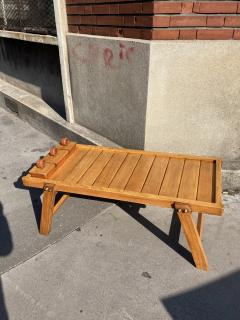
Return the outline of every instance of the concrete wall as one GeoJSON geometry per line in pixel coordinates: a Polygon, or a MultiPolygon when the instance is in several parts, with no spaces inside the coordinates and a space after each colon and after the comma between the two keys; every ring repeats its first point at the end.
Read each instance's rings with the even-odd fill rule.
{"type": "Polygon", "coordinates": [[[114,39],[95,36],[83,36],[68,34],[68,43],[74,110],[75,121],[80,124],[104,136],[121,145],[129,147],[144,148],[146,114],[148,82],[149,60],[150,48],[147,41],[133,41],[125,39],[114,39]]]}
{"type": "Polygon", "coordinates": [[[40,97],[56,111],[62,116],[65,117],[65,112],[63,95],[61,77],[58,48],[57,46],[18,40],[0,38],[0,78],[9,82],[35,95],[40,97]]]}
{"type": "Polygon", "coordinates": [[[76,121],[82,125],[87,127],[125,147],[141,148],[174,152],[222,156],[225,160],[228,168],[240,169],[240,41],[145,41],[93,36],[86,36],[69,34],[68,39],[74,108],[76,121]],[[126,52],[129,48],[129,59],[126,58],[126,52]]]}
{"type": "Polygon", "coordinates": [[[145,148],[149,149],[179,152],[221,156],[227,160],[240,160],[240,41],[154,41],[151,45],[148,102],[145,141],[145,148]]]}

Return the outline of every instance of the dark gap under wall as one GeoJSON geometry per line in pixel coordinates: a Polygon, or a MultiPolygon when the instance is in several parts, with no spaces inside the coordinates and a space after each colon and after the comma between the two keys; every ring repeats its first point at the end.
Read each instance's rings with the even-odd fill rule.
{"type": "Polygon", "coordinates": [[[60,115],[65,118],[65,113],[63,92],[58,48],[57,46],[24,41],[19,40],[2,38],[0,41],[0,78],[1,78],[41,98],[60,115]]]}

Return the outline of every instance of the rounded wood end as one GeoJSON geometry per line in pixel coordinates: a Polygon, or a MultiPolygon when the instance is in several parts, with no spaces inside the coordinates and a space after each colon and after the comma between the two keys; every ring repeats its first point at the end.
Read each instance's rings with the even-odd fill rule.
{"type": "Polygon", "coordinates": [[[64,146],[67,146],[69,143],[70,142],[68,138],[65,137],[61,139],[60,144],[64,146]]]}
{"type": "Polygon", "coordinates": [[[43,169],[45,166],[45,160],[43,159],[39,159],[36,163],[37,168],[43,169]]]}
{"type": "Polygon", "coordinates": [[[49,153],[51,156],[55,156],[57,153],[57,148],[56,147],[52,147],[49,152],[49,153]]]}

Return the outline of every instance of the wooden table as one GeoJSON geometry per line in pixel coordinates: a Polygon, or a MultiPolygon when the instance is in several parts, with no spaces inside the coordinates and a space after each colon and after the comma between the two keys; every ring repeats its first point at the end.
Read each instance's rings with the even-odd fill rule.
{"type": "Polygon", "coordinates": [[[209,157],[205,157],[124,149],[110,148],[77,144],[64,138],[58,146],[51,149],[50,153],[37,162],[37,165],[32,168],[27,175],[22,178],[25,186],[43,189],[43,201],[40,228],[40,233],[46,235],[50,232],[53,216],[59,208],[71,193],[125,201],[149,205],[173,208],[176,209],[194,260],[197,268],[207,270],[208,262],[201,241],[204,213],[215,215],[223,215],[223,209],[221,195],[222,191],[221,182],[221,159],[209,157]],[[55,198],[58,191],[65,193],[55,205],[55,198]],[[198,212],[197,226],[194,222],[192,212],[198,212]]]}

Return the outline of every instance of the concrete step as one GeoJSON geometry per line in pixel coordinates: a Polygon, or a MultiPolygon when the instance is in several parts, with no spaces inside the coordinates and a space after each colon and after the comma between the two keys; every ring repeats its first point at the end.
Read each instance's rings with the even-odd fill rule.
{"type": "Polygon", "coordinates": [[[115,147],[118,145],[102,136],[78,124],[70,124],[57,113],[46,103],[41,99],[5,81],[0,79],[0,106],[9,109],[16,114],[23,120],[27,122],[32,126],[55,140],[59,140],[62,136],[66,136],[70,139],[79,142],[77,143],[100,145],[115,147]]]}

